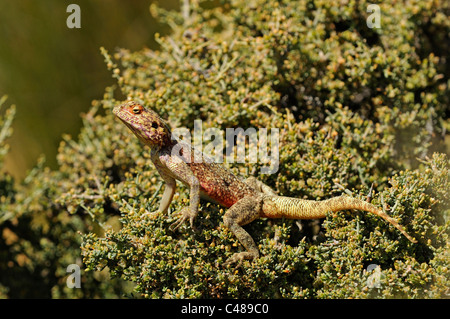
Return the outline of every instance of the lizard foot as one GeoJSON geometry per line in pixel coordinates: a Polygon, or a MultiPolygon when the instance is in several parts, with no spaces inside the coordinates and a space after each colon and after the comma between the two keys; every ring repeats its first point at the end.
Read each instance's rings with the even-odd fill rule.
{"type": "Polygon", "coordinates": [[[189,220],[191,228],[194,230],[195,230],[195,228],[193,224],[193,222],[197,214],[190,209],[189,207],[186,207],[182,209],[177,215],[180,215],[179,219],[170,226],[170,230],[175,231],[187,220],[189,220]]]}
{"type": "Polygon", "coordinates": [[[229,266],[232,264],[237,263],[236,267],[234,268],[239,268],[242,264],[243,260],[247,259],[250,260],[258,257],[259,256],[251,252],[239,252],[241,253],[236,253],[232,255],[229,259],[225,261],[224,266],[229,266]]]}

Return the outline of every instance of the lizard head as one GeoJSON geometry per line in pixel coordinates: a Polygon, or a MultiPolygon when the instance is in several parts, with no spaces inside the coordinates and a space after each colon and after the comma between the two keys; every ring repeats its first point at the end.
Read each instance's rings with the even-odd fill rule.
{"type": "Polygon", "coordinates": [[[165,122],[160,118],[158,114],[151,110],[144,107],[138,103],[133,101],[129,101],[114,108],[113,112],[142,142],[153,148],[160,148],[171,143],[171,131],[165,122]]]}

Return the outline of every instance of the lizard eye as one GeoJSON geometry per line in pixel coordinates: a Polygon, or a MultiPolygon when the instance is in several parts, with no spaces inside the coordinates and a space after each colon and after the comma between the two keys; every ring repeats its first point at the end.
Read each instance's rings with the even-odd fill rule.
{"type": "Polygon", "coordinates": [[[132,110],[133,113],[136,114],[140,114],[143,110],[142,106],[140,105],[135,105],[132,110]]]}
{"type": "Polygon", "coordinates": [[[160,126],[155,122],[152,122],[151,127],[152,125],[152,128],[156,129],[160,126]]]}

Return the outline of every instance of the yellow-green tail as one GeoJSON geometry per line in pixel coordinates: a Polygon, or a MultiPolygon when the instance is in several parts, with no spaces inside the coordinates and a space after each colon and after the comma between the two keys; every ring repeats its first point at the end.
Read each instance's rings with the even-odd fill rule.
{"type": "Polygon", "coordinates": [[[264,196],[263,217],[274,218],[305,219],[313,219],[324,218],[327,212],[333,212],[352,209],[366,211],[370,212],[382,218],[393,225],[395,227],[407,238],[414,243],[418,242],[406,232],[403,226],[402,226],[394,219],[375,206],[365,201],[344,195],[344,196],[335,197],[325,200],[320,201],[308,200],[279,196],[264,196]]]}

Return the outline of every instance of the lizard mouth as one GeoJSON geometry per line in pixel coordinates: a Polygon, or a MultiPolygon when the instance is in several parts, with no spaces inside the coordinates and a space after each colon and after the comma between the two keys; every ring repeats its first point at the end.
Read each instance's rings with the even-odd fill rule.
{"type": "Polygon", "coordinates": [[[148,140],[144,137],[139,129],[135,127],[127,121],[127,114],[120,109],[120,105],[119,107],[115,107],[113,110],[113,112],[119,120],[127,126],[138,138],[138,139],[147,144],[148,142],[148,140]]]}

